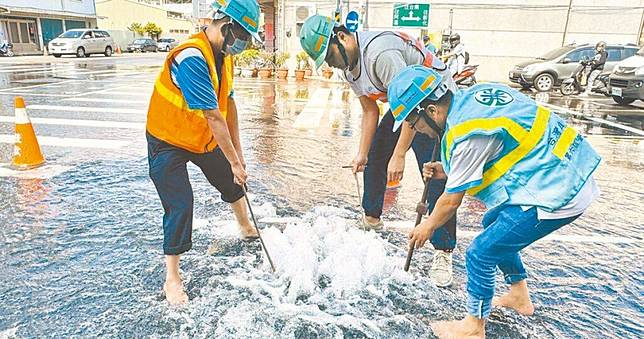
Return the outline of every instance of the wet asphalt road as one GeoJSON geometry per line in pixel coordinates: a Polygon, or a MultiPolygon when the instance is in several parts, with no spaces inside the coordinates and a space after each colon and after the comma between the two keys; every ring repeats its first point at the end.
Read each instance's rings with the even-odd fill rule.
{"type": "MultiPolygon", "coordinates": [[[[49,57],[20,57],[0,59],[0,151],[0,163],[7,163],[11,157],[11,145],[13,102],[15,96],[23,96],[27,104],[27,109],[39,136],[70,139],[66,142],[59,139],[40,140],[46,156],[60,164],[76,164],[80,161],[88,161],[105,156],[139,156],[145,153],[145,145],[141,137],[149,98],[154,80],[164,59],[165,53],[149,54],[126,54],[109,58],[100,56],[81,59],[70,57],[57,58],[49,57]],[[60,146],[70,143],[81,147],[68,147],[60,146]],[[98,149],[89,153],[87,149],[98,149]]],[[[538,93],[534,90],[526,92],[538,100],[570,112],[589,117],[592,121],[582,118],[584,132],[589,134],[639,136],[628,127],[644,130],[644,103],[638,101],[628,106],[618,106],[609,97],[597,96],[582,99],[576,96],[563,97],[556,91],[549,93],[538,93]]],[[[237,83],[239,87],[262,85],[250,94],[262,96],[262,111],[269,110],[277,106],[298,110],[306,103],[314,88],[318,86],[315,81],[308,81],[306,85],[294,83],[293,78],[287,82],[278,82],[271,86],[273,82],[253,79],[240,79],[237,83]],[[289,98],[288,93],[294,90],[295,98],[289,98]]],[[[345,92],[345,97],[349,95],[349,106],[354,116],[360,113],[353,97],[345,92]]],[[[321,83],[326,87],[335,89],[344,88],[341,84],[321,83]]],[[[333,118],[323,115],[321,119],[333,118]]],[[[358,127],[352,124],[351,129],[358,127]]]]}
{"type": "MultiPolygon", "coordinates": [[[[26,277],[35,275],[41,266],[56,265],[55,258],[67,259],[73,249],[60,234],[72,230],[76,232],[94,232],[109,224],[95,241],[110,247],[121,236],[142,241],[148,257],[156,258],[161,232],[154,228],[140,239],[132,230],[122,227],[118,207],[145,205],[127,216],[127,224],[138,231],[160,223],[161,209],[152,186],[145,176],[146,152],[144,129],[148,100],[165,53],[83,58],[41,57],[0,58],[0,208],[0,258],[31,252],[27,258],[12,259],[10,275],[24,268],[26,277]],[[1,170],[11,160],[13,133],[13,99],[23,95],[48,165],[31,173],[15,173],[1,170]],[[52,236],[64,248],[50,259],[26,250],[42,235],[52,236]],[[69,225],[66,230],[57,230],[57,223],[69,225]],[[25,233],[13,232],[14,225],[25,233]]],[[[490,333],[504,333],[504,337],[559,337],[593,335],[623,327],[622,338],[641,332],[641,270],[636,263],[641,262],[643,221],[641,212],[644,195],[644,131],[644,105],[641,101],[625,107],[618,106],[609,98],[594,96],[590,98],[563,97],[557,93],[531,93],[527,93],[567,116],[574,126],[590,139],[604,159],[598,181],[604,194],[580,224],[560,232],[565,241],[540,245],[526,252],[534,268],[542,297],[536,301],[546,307],[546,314],[533,323],[514,319],[519,325],[534,324],[530,332],[494,325],[490,333]],[[587,318],[596,318],[606,302],[612,305],[604,322],[590,323],[587,318]],[[575,305],[581,316],[569,315],[561,303],[575,305]],[[590,286],[600,293],[588,294],[580,285],[590,286]],[[586,236],[593,237],[589,242],[576,241],[586,236]],[[558,255],[569,250],[576,256],[558,255]]],[[[291,215],[305,212],[321,203],[339,207],[356,204],[354,179],[338,166],[349,162],[356,149],[359,138],[360,107],[343,84],[313,80],[304,82],[249,79],[237,79],[235,93],[240,108],[242,141],[246,151],[251,183],[258,188],[260,197],[274,204],[280,215],[291,215]]],[[[401,190],[386,195],[386,219],[411,220],[416,200],[421,190],[410,173],[403,181],[401,190]]],[[[191,170],[196,198],[196,217],[205,218],[225,210],[206,182],[191,170]]],[[[458,213],[465,232],[477,230],[482,206],[470,201],[458,213]]],[[[156,262],[150,272],[134,275],[133,281],[142,277],[145,295],[159,286],[163,268],[156,262]]],[[[23,334],[46,333],[46,323],[35,330],[17,320],[26,310],[18,309],[6,324],[0,321],[0,332],[19,323],[23,334]]],[[[465,240],[455,259],[457,275],[455,291],[460,291],[464,283],[462,255],[467,244],[465,240]]],[[[85,253],[72,253],[74,258],[85,255],[102,257],[111,254],[91,252],[96,246],[88,236],[85,253]]],[[[116,268],[128,267],[123,263],[105,262],[110,277],[116,268]]],[[[65,308],[53,311],[51,317],[63,317],[73,312],[65,308]]],[[[425,270],[429,264],[429,252],[418,256],[425,270]]],[[[97,302],[80,300],[79,304],[91,310],[97,302]]],[[[455,306],[442,316],[452,317],[462,309],[455,306]]],[[[414,169],[414,157],[408,157],[407,168],[414,169]]],[[[27,298],[27,303],[44,304],[35,298],[27,298]]],[[[454,292],[454,299],[462,300],[461,292],[454,292]]],[[[141,263],[130,262],[130,267],[142,267],[141,263]]],[[[75,276],[77,284],[89,283],[75,276]]],[[[205,271],[204,264],[193,269],[205,271]]]]}

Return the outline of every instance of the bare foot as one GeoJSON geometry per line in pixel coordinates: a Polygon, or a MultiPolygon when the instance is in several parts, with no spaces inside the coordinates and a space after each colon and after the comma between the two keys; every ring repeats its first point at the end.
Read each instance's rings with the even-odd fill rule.
{"type": "Polygon", "coordinates": [[[182,305],[188,302],[188,296],[185,292],[183,288],[183,284],[180,282],[165,282],[163,289],[165,293],[167,301],[172,305],[182,305]]]}
{"type": "Polygon", "coordinates": [[[242,226],[240,223],[240,231],[242,240],[251,240],[255,239],[259,237],[257,230],[253,227],[249,225],[242,226]]]}
{"type": "Polygon", "coordinates": [[[534,306],[530,300],[529,296],[520,295],[516,295],[512,293],[508,293],[500,297],[493,298],[492,305],[496,307],[503,307],[512,309],[519,313],[523,315],[530,316],[534,314],[534,306]]]}
{"type": "Polygon", "coordinates": [[[468,316],[462,320],[452,321],[442,321],[431,324],[431,328],[436,336],[441,339],[480,339],[485,338],[485,325],[484,320],[475,318],[468,316]]]}

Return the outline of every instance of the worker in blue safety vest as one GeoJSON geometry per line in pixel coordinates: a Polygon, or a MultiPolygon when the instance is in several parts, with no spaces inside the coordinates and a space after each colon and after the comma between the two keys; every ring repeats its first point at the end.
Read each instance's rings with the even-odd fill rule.
{"type": "Polygon", "coordinates": [[[485,337],[485,320],[493,306],[506,307],[525,315],[532,315],[534,311],[526,282],[527,276],[519,252],[536,241],[578,218],[600,194],[592,175],[601,159],[589,143],[562,119],[523,94],[504,85],[487,83],[476,85],[468,89],[452,92],[441,82],[441,75],[432,69],[421,66],[409,66],[395,76],[389,87],[388,98],[395,117],[394,129],[398,129],[404,122],[417,131],[441,140],[441,161],[424,164],[423,175],[427,178],[446,178],[445,192],[438,200],[432,213],[410,233],[409,247],[421,248],[436,229],[445,223],[459,207],[466,192],[482,201],[488,210],[482,221],[484,229],[472,242],[466,251],[467,291],[467,316],[459,321],[439,322],[431,325],[439,338],[485,337]],[[494,299],[496,267],[504,274],[505,282],[510,284],[509,293],[494,299]]]}

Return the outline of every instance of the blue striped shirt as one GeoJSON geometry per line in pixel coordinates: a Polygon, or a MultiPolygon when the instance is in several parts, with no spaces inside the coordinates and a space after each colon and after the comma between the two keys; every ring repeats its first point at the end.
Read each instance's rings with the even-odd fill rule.
{"type": "MultiPolygon", "coordinates": [[[[185,49],[177,54],[172,62],[170,69],[171,76],[174,83],[181,91],[190,109],[212,110],[218,108],[217,94],[214,89],[208,66],[204,56],[199,49],[192,47],[185,49]]],[[[221,80],[221,66],[224,59],[220,56],[216,59],[217,65],[217,75],[221,80]]]]}

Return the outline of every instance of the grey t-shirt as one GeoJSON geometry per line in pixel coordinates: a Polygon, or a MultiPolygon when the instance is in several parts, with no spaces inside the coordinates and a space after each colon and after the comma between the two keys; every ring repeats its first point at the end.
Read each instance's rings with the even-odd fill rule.
{"type": "MultiPolygon", "coordinates": [[[[361,32],[356,34],[362,55],[359,64],[349,74],[345,74],[347,79],[357,96],[368,95],[376,91],[385,92],[393,78],[404,68],[411,65],[422,65],[425,59],[423,53],[415,46],[413,41],[406,41],[392,32],[361,32]]],[[[451,90],[456,91],[456,87],[446,66],[438,59],[434,57],[433,63],[451,90]]]]}

